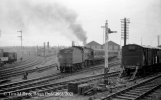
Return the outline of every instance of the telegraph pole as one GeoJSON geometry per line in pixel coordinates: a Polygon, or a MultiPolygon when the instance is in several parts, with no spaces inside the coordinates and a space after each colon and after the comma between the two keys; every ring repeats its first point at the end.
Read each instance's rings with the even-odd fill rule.
{"type": "Polygon", "coordinates": [[[17,37],[20,37],[21,41],[21,50],[22,48],[22,30],[16,32],[20,32],[21,34],[21,35],[17,37]]]}
{"type": "Polygon", "coordinates": [[[19,37],[21,41],[21,55],[22,53],[21,58],[22,60],[22,54],[23,56],[22,52],[22,30],[16,32],[20,32],[21,34],[21,35],[17,37],[19,37]]]}
{"type": "Polygon", "coordinates": [[[121,36],[124,40],[124,47],[126,45],[128,37],[130,36],[128,36],[129,34],[129,26],[130,20],[126,18],[122,19],[121,20],[121,34],[122,32],[121,36]]]}
{"type": "Polygon", "coordinates": [[[108,37],[109,39],[108,35],[111,33],[115,33],[118,31],[111,31],[109,27],[108,29],[108,23],[106,19],[105,26],[103,26],[101,27],[105,28],[105,49],[104,47],[105,53],[105,63],[104,72],[105,76],[104,77],[105,84],[108,83],[108,79],[107,76],[106,76],[109,71],[108,62],[108,37]]]}

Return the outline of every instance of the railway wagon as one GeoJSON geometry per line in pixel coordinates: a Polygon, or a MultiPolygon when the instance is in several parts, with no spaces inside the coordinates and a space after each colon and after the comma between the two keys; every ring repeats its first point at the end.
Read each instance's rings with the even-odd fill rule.
{"type": "Polygon", "coordinates": [[[161,63],[161,48],[158,47],[158,49],[159,49],[157,53],[158,57],[158,61],[160,65],[161,63]]]}
{"type": "Polygon", "coordinates": [[[127,74],[128,72],[128,74],[132,72],[133,73],[131,78],[134,79],[136,75],[137,74],[139,73],[137,72],[141,72],[143,74],[147,71],[151,71],[155,69],[157,69],[153,67],[155,66],[151,67],[153,65],[157,65],[161,63],[161,54],[160,56],[161,49],[159,48],[155,48],[147,46],[142,46],[135,44],[130,44],[123,46],[122,51],[122,63],[121,65],[123,68],[124,69],[122,73],[127,74]]]}
{"type": "Polygon", "coordinates": [[[4,50],[2,49],[0,49],[0,66],[2,66],[7,63],[8,59],[8,57],[5,57],[4,54],[4,50]]]}
{"type": "Polygon", "coordinates": [[[7,63],[12,63],[16,61],[17,61],[17,54],[14,52],[4,52],[3,55],[4,58],[6,58],[8,59],[3,62],[7,63]]]}

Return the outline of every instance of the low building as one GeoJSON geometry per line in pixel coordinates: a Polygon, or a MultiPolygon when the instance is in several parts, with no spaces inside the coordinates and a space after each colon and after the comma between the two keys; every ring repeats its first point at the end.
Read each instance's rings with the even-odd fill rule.
{"type": "MultiPolygon", "coordinates": [[[[112,41],[109,41],[108,44],[108,50],[111,51],[120,51],[120,45],[112,41]]],[[[105,44],[103,44],[102,47],[103,50],[105,48],[105,44]]]]}
{"type": "Polygon", "coordinates": [[[102,49],[102,45],[94,41],[89,42],[87,45],[86,43],[86,47],[88,47],[94,49],[102,49]]]}
{"type": "MultiPolygon", "coordinates": [[[[94,49],[104,49],[106,47],[104,46],[105,44],[102,45],[94,41],[89,42],[87,45],[86,43],[86,47],[88,47],[94,49]]],[[[109,41],[108,43],[108,47],[109,51],[120,51],[120,45],[112,41],[109,41]]]]}

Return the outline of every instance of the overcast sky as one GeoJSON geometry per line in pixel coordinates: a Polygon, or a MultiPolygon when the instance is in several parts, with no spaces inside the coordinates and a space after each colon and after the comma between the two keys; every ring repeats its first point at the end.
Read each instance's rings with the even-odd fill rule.
{"type": "Polygon", "coordinates": [[[1,33],[0,42],[0,46],[13,46],[20,45],[20,38],[17,38],[20,34],[19,30],[22,30],[23,34],[23,45],[30,46],[41,45],[45,42],[49,41],[52,46],[57,45],[71,45],[71,41],[76,41],[76,44],[82,45],[83,41],[87,41],[87,43],[91,41],[95,41],[101,44],[103,43],[103,29],[100,27],[105,24],[105,20],[108,20],[109,27],[114,31],[117,31],[117,33],[110,34],[109,40],[111,40],[119,44],[123,44],[123,41],[120,41],[121,37],[121,24],[120,20],[126,17],[130,19],[129,30],[129,38],[127,43],[132,43],[141,44],[141,37],[142,39],[142,44],[145,45],[157,46],[157,35],[160,35],[160,45],[161,43],[161,0],[1,0],[0,5],[0,27],[1,33]]]}

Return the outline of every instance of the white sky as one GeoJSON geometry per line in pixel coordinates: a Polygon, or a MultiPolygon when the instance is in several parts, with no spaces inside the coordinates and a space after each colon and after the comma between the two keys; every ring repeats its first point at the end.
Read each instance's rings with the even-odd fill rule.
{"type": "MultiPolygon", "coordinates": [[[[0,42],[0,46],[13,46],[20,45],[20,40],[17,36],[21,35],[16,31],[22,28],[23,32],[23,45],[30,46],[39,45],[43,45],[43,42],[47,42],[49,41],[52,46],[57,45],[71,45],[72,40],[76,41],[80,45],[83,43],[73,34],[71,32],[67,27],[69,23],[64,22],[60,24],[57,20],[53,19],[55,23],[50,23],[51,20],[48,20],[48,17],[41,15],[42,16],[37,17],[35,11],[45,9],[48,5],[53,7],[48,7],[48,10],[43,10],[46,11],[54,9],[55,3],[62,7],[55,8],[59,11],[62,8],[68,10],[63,12],[66,14],[71,14],[75,17],[75,22],[81,24],[83,29],[86,33],[87,39],[87,43],[94,40],[102,44],[103,42],[103,29],[100,27],[105,24],[105,20],[108,20],[109,26],[113,31],[117,31],[119,33],[110,34],[109,39],[119,44],[120,44],[120,40],[121,36],[121,24],[120,19],[123,19],[125,17],[130,19],[129,38],[128,43],[134,43],[141,44],[141,36],[142,38],[142,44],[156,46],[157,44],[157,35],[160,35],[160,45],[161,43],[161,0],[11,0],[1,0],[0,5],[0,27],[1,33],[0,42]],[[28,9],[28,4],[25,9],[20,2],[26,2],[32,5],[32,7],[28,9]],[[23,14],[23,20],[22,22],[21,18],[23,14]],[[32,14],[28,17],[25,17],[29,15],[27,14],[32,14]],[[19,25],[23,23],[25,26],[19,25]],[[43,9],[39,9],[40,6],[43,9]]],[[[123,44],[123,41],[121,41],[121,44],[123,44]]]]}

